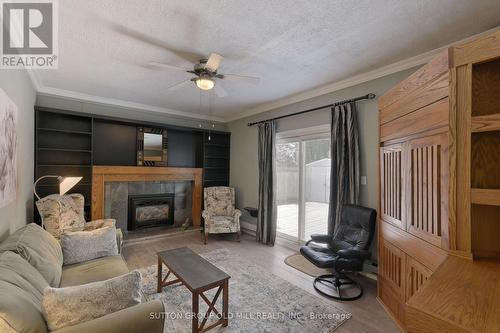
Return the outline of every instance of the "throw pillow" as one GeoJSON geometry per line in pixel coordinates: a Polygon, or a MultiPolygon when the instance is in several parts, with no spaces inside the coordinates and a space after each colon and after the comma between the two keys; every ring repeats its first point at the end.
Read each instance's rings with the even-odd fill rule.
{"type": "Polygon", "coordinates": [[[47,196],[37,201],[36,205],[43,220],[45,229],[53,235],[54,237],[59,238],[61,233],[66,230],[75,231],[79,231],[84,229],[85,222],[84,213],[84,199],[83,195],[74,193],[76,194],[67,194],[63,195],[55,194],[47,196]]]}
{"type": "Polygon", "coordinates": [[[118,255],[118,248],[116,238],[116,228],[114,227],[106,227],[89,231],[63,232],[60,237],[63,254],[64,265],[73,264],[98,258],[107,256],[118,255]]]}
{"type": "Polygon", "coordinates": [[[44,291],[42,303],[42,312],[50,331],[54,331],[67,326],[71,326],[101,317],[106,315],[141,303],[141,294],[140,290],[141,280],[141,275],[137,270],[108,280],[90,283],[82,285],[63,288],[55,288],[47,287],[44,291]]]}
{"type": "Polygon", "coordinates": [[[52,235],[35,223],[31,223],[13,233],[4,241],[0,244],[0,252],[9,251],[17,253],[30,263],[34,267],[38,270],[48,283],[49,285],[54,287],[59,286],[62,272],[63,256],[60,243],[52,235]]]}

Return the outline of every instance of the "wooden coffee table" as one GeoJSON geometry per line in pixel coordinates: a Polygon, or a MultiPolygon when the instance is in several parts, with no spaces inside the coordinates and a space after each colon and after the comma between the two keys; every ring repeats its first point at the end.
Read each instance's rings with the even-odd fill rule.
{"type": "Polygon", "coordinates": [[[190,290],[192,294],[192,333],[198,333],[205,332],[219,325],[226,327],[228,326],[228,304],[229,282],[230,276],[204,259],[193,251],[186,247],[158,252],[158,283],[157,290],[159,294],[162,291],[163,287],[180,282],[190,290]],[[198,316],[200,295],[209,307],[200,325],[198,316]],[[223,296],[223,305],[222,314],[215,308],[215,304],[222,290],[223,296]],[[209,316],[213,312],[220,318],[215,322],[205,328],[209,316]],[[203,293],[214,288],[218,288],[212,302],[203,293]],[[168,273],[162,278],[162,267],[163,263],[169,269],[168,273]],[[167,280],[171,272],[177,278],[168,282],[167,280]]]}

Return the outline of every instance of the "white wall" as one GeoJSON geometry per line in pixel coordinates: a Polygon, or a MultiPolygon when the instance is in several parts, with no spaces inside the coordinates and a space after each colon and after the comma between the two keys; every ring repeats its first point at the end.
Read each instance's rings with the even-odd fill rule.
{"type": "Polygon", "coordinates": [[[32,220],[32,215],[33,201],[32,190],[34,166],[34,106],[36,95],[34,88],[27,72],[23,70],[6,69],[0,71],[0,86],[18,107],[17,140],[17,194],[15,200],[8,205],[0,209],[0,240],[5,239],[8,235],[32,220]]]}

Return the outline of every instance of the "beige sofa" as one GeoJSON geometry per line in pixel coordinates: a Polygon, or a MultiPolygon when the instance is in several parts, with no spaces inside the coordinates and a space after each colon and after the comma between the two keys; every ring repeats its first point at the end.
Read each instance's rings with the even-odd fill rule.
{"type": "MultiPolygon", "coordinates": [[[[62,287],[73,286],[112,278],[129,272],[126,264],[121,255],[104,257],[77,264],[62,266],[62,253],[58,241],[36,224],[30,224],[17,231],[0,244],[0,332],[21,332],[46,333],[48,329],[41,313],[41,305],[43,289],[49,285],[56,287],[62,287]]],[[[60,329],[56,333],[91,332],[95,333],[132,332],[163,332],[164,320],[151,318],[152,314],[165,312],[161,301],[150,301],[86,322],[60,329]]]]}

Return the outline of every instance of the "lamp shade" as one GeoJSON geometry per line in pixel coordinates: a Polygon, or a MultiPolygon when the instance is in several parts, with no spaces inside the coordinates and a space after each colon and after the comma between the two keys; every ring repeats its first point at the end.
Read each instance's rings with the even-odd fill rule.
{"type": "Polygon", "coordinates": [[[78,183],[83,177],[65,177],[54,175],[46,175],[37,179],[34,184],[33,189],[35,195],[38,200],[40,200],[40,196],[38,194],[36,190],[37,185],[42,179],[51,178],[55,178],[58,180],[59,184],[59,194],[62,195],[66,193],[78,183]]]}
{"type": "Polygon", "coordinates": [[[82,178],[83,177],[64,177],[60,182],[59,186],[60,192],[59,190],[60,195],[62,195],[66,193],[78,183],[82,178]]]}

